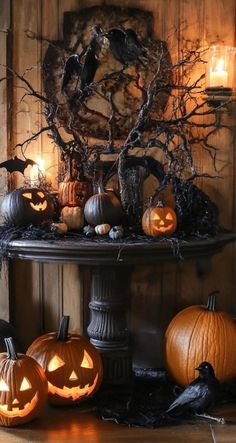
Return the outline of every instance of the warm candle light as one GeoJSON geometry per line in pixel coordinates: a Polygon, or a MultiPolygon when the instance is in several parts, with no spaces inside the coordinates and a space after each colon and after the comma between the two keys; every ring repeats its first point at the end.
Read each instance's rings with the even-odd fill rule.
{"type": "Polygon", "coordinates": [[[236,48],[224,45],[214,45],[209,48],[207,69],[206,76],[206,84],[207,88],[218,88],[222,90],[224,88],[231,88],[233,91],[234,83],[234,72],[235,56],[236,48]]]}
{"type": "Polygon", "coordinates": [[[40,176],[45,174],[44,160],[41,157],[37,156],[35,162],[38,164],[33,165],[30,172],[30,183],[32,187],[35,186],[39,186],[40,176]]]}
{"type": "Polygon", "coordinates": [[[227,87],[228,83],[228,72],[225,70],[224,61],[222,58],[218,60],[215,68],[216,70],[215,71],[211,70],[210,71],[210,86],[213,87],[227,87]]]}

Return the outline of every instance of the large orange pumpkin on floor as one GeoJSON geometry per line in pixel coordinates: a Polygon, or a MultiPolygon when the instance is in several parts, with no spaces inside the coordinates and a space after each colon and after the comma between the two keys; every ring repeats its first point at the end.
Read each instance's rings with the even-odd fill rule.
{"type": "Polygon", "coordinates": [[[177,219],[175,211],[171,207],[167,207],[163,206],[162,202],[158,202],[157,206],[152,206],[146,209],[143,215],[142,220],[142,228],[145,234],[151,236],[170,235],[174,233],[176,229],[177,223],[177,219]]]}
{"type": "Polygon", "coordinates": [[[7,350],[8,351],[0,354],[0,425],[5,426],[14,426],[29,422],[40,414],[47,401],[48,390],[46,377],[42,368],[34,359],[24,354],[16,353],[12,337],[5,338],[7,350]]]}
{"type": "Polygon", "coordinates": [[[76,333],[68,332],[69,320],[69,316],[63,316],[60,324],[59,331],[46,334],[36,339],[27,350],[27,354],[34,358],[43,367],[48,381],[49,397],[49,403],[56,405],[67,405],[74,404],[86,399],[94,394],[101,384],[103,372],[101,359],[100,355],[94,346],[90,343],[88,339],[76,333]]]}
{"type": "Polygon", "coordinates": [[[228,313],[216,310],[215,303],[216,293],[209,294],[207,306],[197,305],[186,308],[181,311],[173,318],[168,327],[165,336],[165,347],[167,368],[170,374],[179,385],[185,386],[191,382],[195,377],[195,368],[203,361],[208,361],[214,367],[217,379],[222,382],[229,380],[236,377],[236,325],[233,319],[228,313]]]}

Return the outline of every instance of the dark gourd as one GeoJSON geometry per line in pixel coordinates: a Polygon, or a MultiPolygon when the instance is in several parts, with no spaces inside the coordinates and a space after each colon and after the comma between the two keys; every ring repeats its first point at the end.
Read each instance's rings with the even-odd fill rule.
{"type": "Polygon", "coordinates": [[[6,195],[2,202],[1,213],[5,218],[7,222],[16,226],[25,226],[31,224],[37,225],[44,221],[52,219],[54,214],[54,205],[53,200],[50,195],[43,190],[38,188],[19,188],[6,195]]]}
{"type": "Polygon", "coordinates": [[[120,201],[113,191],[104,191],[100,188],[98,193],[89,198],[85,205],[84,210],[84,214],[85,218],[90,225],[94,226],[102,224],[108,224],[112,226],[120,224],[122,220],[124,215],[120,201]]]}

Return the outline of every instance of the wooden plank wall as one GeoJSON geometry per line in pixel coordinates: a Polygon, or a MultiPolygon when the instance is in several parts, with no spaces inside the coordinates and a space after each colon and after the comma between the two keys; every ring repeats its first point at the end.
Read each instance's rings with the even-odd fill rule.
{"type": "MultiPolygon", "coordinates": [[[[131,318],[135,364],[146,366],[163,365],[162,346],[163,332],[174,313],[191,304],[205,302],[208,293],[215,289],[220,289],[219,307],[236,313],[235,288],[236,265],[234,245],[228,245],[222,253],[217,255],[208,263],[183,262],[176,264],[163,264],[159,266],[140,266],[133,270],[131,286],[131,318]]],[[[62,313],[71,314],[71,326],[78,331],[83,331],[83,304],[82,287],[79,268],[73,265],[38,264],[27,262],[15,262],[11,269],[11,317],[18,330],[22,342],[26,347],[39,333],[55,329],[62,313]]],[[[107,4],[144,8],[153,12],[156,36],[167,41],[174,62],[180,56],[182,48],[190,42],[198,40],[201,46],[218,41],[235,46],[235,27],[236,5],[234,0],[107,0],[107,4]]],[[[11,36],[12,42],[11,55],[14,70],[22,74],[28,67],[33,67],[30,79],[35,88],[41,90],[40,66],[46,47],[45,43],[27,38],[25,29],[52,39],[62,38],[63,11],[76,10],[97,4],[101,4],[103,0],[4,0],[5,8],[11,11],[11,36]]],[[[221,221],[226,228],[235,229],[235,151],[228,132],[222,132],[216,141],[219,151],[219,156],[222,167],[222,180],[206,181],[199,183],[219,205],[221,221]]],[[[30,132],[38,129],[42,123],[40,103],[19,100],[21,92],[16,81],[14,85],[13,106],[12,146],[25,139],[30,132]]],[[[34,159],[39,152],[43,155],[48,165],[57,165],[57,151],[45,136],[28,148],[27,154],[34,159]]],[[[203,151],[195,153],[199,170],[211,172],[212,166],[209,157],[203,151]]],[[[1,43],[4,47],[5,35],[0,33],[1,43]]],[[[1,102],[1,115],[4,115],[5,103],[1,102]]],[[[7,151],[6,141],[2,140],[7,151]]],[[[0,56],[5,57],[1,51],[0,56]]]]}

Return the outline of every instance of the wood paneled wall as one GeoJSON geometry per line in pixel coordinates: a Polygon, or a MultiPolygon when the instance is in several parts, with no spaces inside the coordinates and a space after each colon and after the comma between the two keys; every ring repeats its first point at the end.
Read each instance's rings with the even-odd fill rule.
{"type": "MultiPolygon", "coordinates": [[[[215,289],[220,289],[219,307],[236,313],[235,289],[236,275],[235,245],[227,245],[224,251],[205,263],[184,262],[158,266],[144,266],[134,269],[132,276],[131,291],[131,318],[135,361],[137,365],[151,366],[162,365],[162,342],[163,332],[171,317],[180,309],[194,303],[204,303],[209,292],[215,289]]],[[[83,319],[87,300],[82,290],[84,286],[81,282],[79,268],[74,265],[39,264],[19,261],[10,266],[10,287],[11,317],[25,346],[29,344],[39,333],[56,328],[61,313],[71,314],[71,326],[75,329],[82,331],[87,320],[83,319]]],[[[25,31],[27,30],[50,39],[58,39],[62,37],[63,11],[76,10],[97,4],[101,4],[103,0],[2,0],[3,7],[0,19],[0,40],[1,44],[0,59],[1,64],[11,63],[14,70],[21,74],[30,67],[29,81],[37,89],[41,90],[41,75],[40,68],[47,44],[38,40],[27,38],[25,31]]],[[[183,47],[198,39],[200,47],[218,41],[235,46],[235,28],[236,0],[107,0],[107,4],[144,8],[153,12],[156,34],[160,39],[167,40],[173,61],[179,57],[183,47]]],[[[8,152],[12,152],[15,145],[40,128],[42,124],[41,106],[39,102],[33,103],[26,97],[20,101],[22,93],[19,82],[15,80],[13,85],[8,83],[8,101],[5,87],[0,83],[0,112],[2,125],[0,158],[5,159],[8,152]],[[8,125],[5,119],[8,114],[8,125]]],[[[214,181],[200,180],[199,184],[207,191],[219,206],[221,223],[227,228],[235,230],[235,150],[229,132],[222,130],[215,140],[219,149],[218,155],[222,178],[214,181]]],[[[32,159],[40,152],[45,159],[47,166],[53,166],[56,172],[58,151],[45,135],[29,146],[27,153],[32,159]]],[[[212,172],[212,163],[209,156],[202,151],[195,154],[197,164],[200,171],[212,172]]],[[[6,317],[7,291],[5,286],[2,313],[2,317],[6,317]]],[[[4,194],[6,179],[0,171],[1,194],[4,194]]],[[[13,177],[11,186],[19,185],[13,177]]]]}

